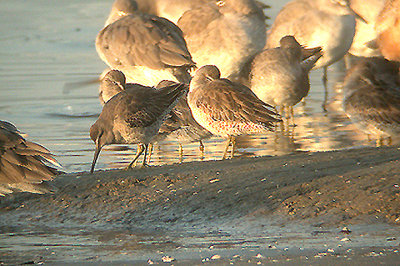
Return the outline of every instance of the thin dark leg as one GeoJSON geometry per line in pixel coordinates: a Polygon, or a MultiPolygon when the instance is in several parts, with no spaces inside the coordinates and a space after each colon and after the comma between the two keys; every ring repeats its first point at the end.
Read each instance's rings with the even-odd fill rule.
{"type": "Polygon", "coordinates": [[[231,159],[234,157],[234,153],[235,149],[236,141],[234,136],[231,136],[231,142],[232,146],[231,155],[231,159]]]}
{"type": "Polygon", "coordinates": [[[148,153],[148,158],[146,163],[149,164],[150,164],[151,157],[153,152],[153,145],[151,142],[148,146],[149,153],[148,151],[149,155],[148,153]]]}
{"type": "Polygon", "coordinates": [[[323,69],[323,75],[322,79],[324,88],[324,100],[322,104],[322,108],[325,113],[327,111],[326,107],[328,99],[328,86],[327,82],[328,80],[327,71],[328,67],[326,65],[323,69]]]}
{"type": "Polygon", "coordinates": [[[179,143],[179,163],[182,163],[183,161],[183,147],[181,143],[179,143]]]}
{"type": "Polygon", "coordinates": [[[144,149],[144,156],[142,164],[142,168],[143,167],[149,166],[148,165],[146,160],[149,146],[149,144],[144,144],[145,148],[144,149]]]}
{"type": "Polygon", "coordinates": [[[205,148],[203,143],[202,140],[199,140],[199,145],[200,155],[202,159],[204,158],[204,154],[205,148]]]}

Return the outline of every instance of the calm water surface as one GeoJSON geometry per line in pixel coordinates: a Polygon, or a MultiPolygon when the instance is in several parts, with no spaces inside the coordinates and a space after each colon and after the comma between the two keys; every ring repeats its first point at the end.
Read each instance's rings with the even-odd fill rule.
{"type": "MultiPolygon", "coordinates": [[[[92,84],[69,90],[64,89],[69,82],[81,82],[96,79],[106,66],[98,57],[95,50],[94,41],[97,33],[102,27],[113,1],[89,0],[85,1],[69,0],[50,1],[42,0],[1,0],[0,5],[0,90],[0,119],[12,122],[23,132],[28,133],[28,139],[42,144],[52,151],[67,172],[82,171],[89,171],[94,149],[88,130],[102,110],[97,97],[99,84],[92,84]]],[[[339,101],[340,95],[336,85],[343,75],[343,67],[339,63],[329,71],[329,103],[328,112],[324,113],[321,107],[324,92],[321,81],[321,70],[311,72],[311,91],[304,104],[298,104],[295,109],[297,127],[294,130],[294,139],[276,132],[239,138],[237,156],[279,155],[299,151],[321,151],[373,145],[364,135],[354,130],[349,121],[343,114],[339,101]]],[[[121,167],[131,161],[137,147],[132,145],[129,149],[118,151],[104,150],[97,165],[97,169],[121,167]]],[[[178,162],[178,147],[175,141],[165,141],[156,146],[152,159],[152,164],[168,164],[178,162]]],[[[205,160],[212,160],[221,158],[225,140],[216,137],[205,141],[205,160]]],[[[185,161],[200,160],[197,144],[184,145],[185,161]]],[[[267,1],[272,7],[268,14],[275,18],[277,11],[288,1],[267,1]]]]}

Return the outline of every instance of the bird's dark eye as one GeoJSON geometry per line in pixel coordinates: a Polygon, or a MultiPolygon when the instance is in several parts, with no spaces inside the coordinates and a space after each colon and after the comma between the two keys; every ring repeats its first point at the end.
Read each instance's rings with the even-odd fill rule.
{"type": "Polygon", "coordinates": [[[217,1],[216,4],[217,6],[221,7],[225,5],[225,1],[221,0],[219,1],[217,1]]]}

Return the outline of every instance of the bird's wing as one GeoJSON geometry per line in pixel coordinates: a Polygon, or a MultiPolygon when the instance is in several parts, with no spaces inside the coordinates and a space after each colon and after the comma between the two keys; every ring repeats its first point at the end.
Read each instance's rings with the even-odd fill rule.
{"type": "Polygon", "coordinates": [[[213,120],[220,121],[251,122],[261,124],[268,127],[272,126],[273,122],[279,121],[273,107],[263,102],[254,95],[250,90],[250,89],[240,84],[231,82],[226,79],[219,79],[211,82],[201,90],[200,94],[195,104],[210,116],[213,120]]]}
{"type": "Polygon", "coordinates": [[[96,47],[103,58],[111,67],[117,68],[120,66],[128,67],[129,66],[146,66],[153,69],[160,69],[169,66],[193,65],[194,64],[188,51],[181,31],[171,22],[165,19],[154,16],[141,14],[125,16],[104,28],[98,35],[96,41],[96,47]]]}

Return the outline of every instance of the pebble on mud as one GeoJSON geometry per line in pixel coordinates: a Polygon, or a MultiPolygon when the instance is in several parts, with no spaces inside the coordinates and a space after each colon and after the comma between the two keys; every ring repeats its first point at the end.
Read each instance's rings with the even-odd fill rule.
{"type": "Polygon", "coordinates": [[[344,233],[348,234],[352,232],[349,228],[345,227],[344,226],[340,232],[343,233],[344,233]]]}
{"type": "Polygon", "coordinates": [[[168,256],[164,256],[163,255],[162,260],[164,263],[169,263],[175,261],[175,258],[168,256]]]}
{"type": "Polygon", "coordinates": [[[216,254],[215,256],[214,254],[211,258],[211,260],[217,260],[221,259],[221,256],[216,254]]]}

